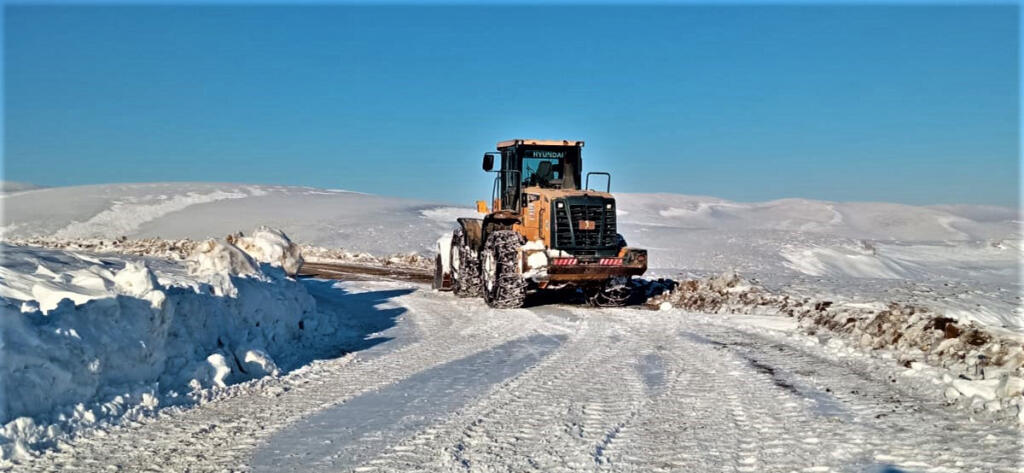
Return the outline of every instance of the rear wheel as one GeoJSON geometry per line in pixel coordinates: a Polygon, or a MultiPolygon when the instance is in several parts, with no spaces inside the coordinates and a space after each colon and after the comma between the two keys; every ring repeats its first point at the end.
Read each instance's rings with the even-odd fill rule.
{"type": "Polygon", "coordinates": [[[435,268],[433,281],[432,288],[436,290],[443,290],[443,267],[441,255],[437,254],[435,258],[435,268]]]}
{"type": "Polygon", "coordinates": [[[453,234],[450,257],[452,288],[455,295],[459,297],[476,297],[481,295],[482,285],[479,262],[474,252],[466,240],[462,229],[456,229],[453,234]]]}
{"type": "Polygon", "coordinates": [[[588,288],[584,290],[588,304],[598,307],[621,307],[627,304],[632,294],[632,285],[629,277],[616,277],[608,280],[602,285],[588,288]]]}
{"type": "Polygon", "coordinates": [[[481,261],[484,285],[483,290],[486,303],[492,308],[515,308],[522,307],[526,294],[526,283],[519,271],[519,249],[523,242],[521,236],[516,232],[509,230],[498,230],[490,233],[487,238],[481,261]]]}

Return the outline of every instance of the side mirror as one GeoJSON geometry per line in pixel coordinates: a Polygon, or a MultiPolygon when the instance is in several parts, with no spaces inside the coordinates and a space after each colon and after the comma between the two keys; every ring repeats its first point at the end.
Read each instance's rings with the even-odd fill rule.
{"type": "Polygon", "coordinates": [[[483,170],[489,172],[493,169],[494,159],[493,154],[489,153],[485,153],[483,156],[483,161],[482,166],[483,170]]]}

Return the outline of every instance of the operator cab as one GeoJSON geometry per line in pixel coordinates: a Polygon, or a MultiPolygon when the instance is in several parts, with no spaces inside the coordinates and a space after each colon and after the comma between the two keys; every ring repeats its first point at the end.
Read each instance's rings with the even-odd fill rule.
{"type": "MultiPolygon", "coordinates": [[[[499,142],[497,146],[501,159],[500,167],[495,185],[495,197],[500,197],[503,208],[515,210],[519,208],[519,199],[522,189],[528,187],[538,187],[552,189],[579,190],[581,186],[581,152],[584,142],[571,140],[550,140],[516,139],[499,142]]],[[[484,169],[489,171],[493,164],[493,155],[489,153],[484,157],[484,169]]]]}

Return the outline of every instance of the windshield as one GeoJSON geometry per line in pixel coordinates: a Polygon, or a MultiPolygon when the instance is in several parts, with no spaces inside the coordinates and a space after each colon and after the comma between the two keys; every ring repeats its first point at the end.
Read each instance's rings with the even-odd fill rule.
{"type": "Polygon", "coordinates": [[[555,187],[560,186],[562,179],[564,153],[553,151],[528,150],[523,154],[521,174],[523,186],[555,187]]]}

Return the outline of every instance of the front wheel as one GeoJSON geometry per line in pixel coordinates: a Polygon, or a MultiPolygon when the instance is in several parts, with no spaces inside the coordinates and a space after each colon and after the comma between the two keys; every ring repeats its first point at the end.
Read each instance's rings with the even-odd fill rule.
{"type": "Polygon", "coordinates": [[[492,308],[515,308],[522,307],[525,301],[526,291],[526,283],[519,270],[519,248],[523,244],[522,237],[516,232],[509,230],[500,230],[489,233],[481,259],[481,271],[483,275],[483,290],[485,302],[492,308]]]}

